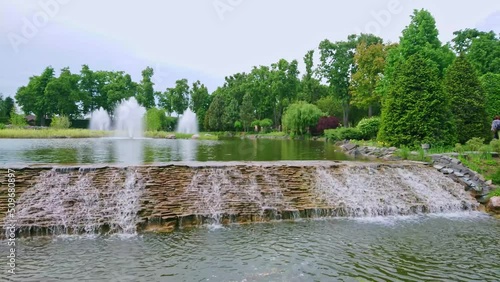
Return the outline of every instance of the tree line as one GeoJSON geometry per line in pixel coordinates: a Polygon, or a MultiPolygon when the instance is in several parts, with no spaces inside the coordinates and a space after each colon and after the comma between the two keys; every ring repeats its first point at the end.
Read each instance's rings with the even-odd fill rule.
{"type": "Polygon", "coordinates": [[[180,115],[188,108],[197,114],[200,129],[212,131],[239,130],[247,131],[262,121],[281,131],[288,108],[298,114],[287,116],[288,123],[301,124],[289,119],[293,116],[301,116],[301,107],[314,115],[337,116],[345,127],[354,126],[365,117],[380,116],[379,140],[395,145],[410,145],[416,142],[426,142],[434,144],[453,144],[474,137],[488,137],[489,120],[500,113],[500,37],[492,31],[488,32],[471,29],[455,31],[453,41],[444,44],[439,40],[435,20],[427,10],[415,10],[408,25],[402,32],[399,42],[391,43],[371,34],[349,35],[347,39],[334,42],[326,39],[319,43],[317,50],[310,50],[303,57],[305,72],[301,75],[298,69],[298,61],[281,59],[269,66],[255,66],[248,72],[237,73],[226,77],[224,83],[212,93],[199,81],[190,84],[187,79],[178,79],[173,86],[162,91],[156,91],[152,79],[155,71],[149,67],[142,71],[142,81],[134,82],[129,74],[123,72],[95,71],[84,64],[79,73],[73,73],[67,68],[62,69],[56,78],[54,68],[49,66],[39,75],[30,77],[28,84],[19,88],[15,96],[17,102],[26,114],[32,113],[39,117],[62,115],[77,118],[101,107],[110,112],[121,100],[133,97],[147,109],[180,115]],[[319,65],[314,64],[314,56],[319,57],[319,65]]]}

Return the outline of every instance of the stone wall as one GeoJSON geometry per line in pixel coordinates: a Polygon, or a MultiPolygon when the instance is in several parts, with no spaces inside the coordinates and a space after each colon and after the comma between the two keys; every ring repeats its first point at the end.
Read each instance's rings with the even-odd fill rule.
{"type": "MultiPolygon", "coordinates": [[[[428,165],[408,162],[377,163],[361,162],[304,161],[268,162],[183,163],[150,165],[131,167],[106,166],[58,167],[35,166],[15,169],[18,224],[20,228],[44,227],[48,228],[60,225],[82,231],[104,228],[125,228],[131,224],[145,230],[167,230],[206,223],[250,222],[313,216],[362,216],[410,214],[424,212],[437,212],[449,210],[476,209],[474,201],[461,185],[444,176],[428,165]],[[137,222],[131,222],[127,215],[135,205],[137,200],[137,222]],[[431,199],[434,192],[437,199],[431,199]]],[[[4,220],[7,209],[7,177],[0,175],[0,220],[4,220]]],[[[3,175],[7,169],[0,168],[3,175]]]]}

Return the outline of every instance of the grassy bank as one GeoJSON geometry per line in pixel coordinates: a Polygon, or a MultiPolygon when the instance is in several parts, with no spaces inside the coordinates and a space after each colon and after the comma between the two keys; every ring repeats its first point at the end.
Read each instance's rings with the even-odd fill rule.
{"type": "MultiPolygon", "coordinates": [[[[21,138],[30,139],[39,138],[43,139],[48,138],[96,138],[113,136],[113,133],[108,131],[98,131],[86,129],[60,129],[50,128],[34,129],[12,128],[8,128],[0,130],[0,138],[21,138]]],[[[194,134],[188,134],[157,131],[159,132],[148,131],[143,135],[150,138],[165,138],[174,134],[177,139],[191,139],[194,134]]],[[[217,140],[219,136],[207,133],[199,133],[199,139],[204,140],[217,140]]]]}

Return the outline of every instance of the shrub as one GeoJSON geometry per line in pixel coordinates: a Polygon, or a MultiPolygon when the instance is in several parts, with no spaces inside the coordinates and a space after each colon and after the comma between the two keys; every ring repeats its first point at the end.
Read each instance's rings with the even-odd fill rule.
{"type": "Polygon", "coordinates": [[[165,128],[164,126],[163,130],[171,132],[175,130],[177,123],[178,118],[174,117],[166,117],[165,122],[165,128]]]}
{"type": "Polygon", "coordinates": [[[479,151],[480,149],[484,144],[484,138],[482,138],[474,137],[466,142],[466,145],[469,150],[474,151],[479,151]]]}
{"type": "Polygon", "coordinates": [[[5,129],[6,128],[5,124],[1,123],[0,124],[0,130],[5,129]]]}
{"type": "Polygon", "coordinates": [[[235,121],[234,123],[234,127],[236,130],[237,131],[241,131],[242,127],[242,123],[239,121],[235,121]]]}
{"type": "Polygon", "coordinates": [[[395,153],[395,155],[400,157],[404,160],[405,160],[409,159],[411,152],[410,148],[406,146],[402,145],[399,150],[398,149],[395,153]]]}
{"type": "Polygon", "coordinates": [[[363,139],[368,140],[376,138],[379,130],[380,124],[380,118],[378,117],[374,117],[370,118],[365,118],[361,120],[358,124],[356,128],[361,132],[362,136],[363,139]]]}
{"type": "Polygon", "coordinates": [[[27,125],[27,122],[23,115],[19,114],[18,114],[14,111],[12,111],[11,114],[10,121],[11,125],[18,127],[23,127],[27,125]]]}
{"type": "MultiPolygon", "coordinates": [[[[489,176],[491,179],[493,184],[498,185],[500,185],[500,169],[497,169],[496,172],[489,176]]],[[[500,196],[500,188],[497,188],[498,192],[497,190],[498,194],[495,196],[500,196]]]]}
{"type": "Polygon", "coordinates": [[[340,123],[339,119],[338,118],[333,116],[328,116],[330,117],[325,116],[320,118],[314,132],[315,135],[322,135],[326,129],[334,129],[339,127],[340,123]]]}
{"type": "Polygon", "coordinates": [[[493,139],[490,143],[490,144],[492,151],[499,153],[500,153],[500,139],[493,139]]]}
{"type": "Polygon", "coordinates": [[[70,127],[71,123],[68,117],[66,116],[54,116],[51,121],[50,126],[50,127],[58,129],[66,129],[70,127]]]}
{"type": "Polygon", "coordinates": [[[149,131],[155,131],[166,130],[167,124],[167,118],[164,110],[162,110],[155,108],[151,108],[147,110],[145,117],[146,129],[149,131]]]}
{"type": "Polygon", "coordinates": [[[325,137],[329,140],[335,141],[350,140],[360,140],[362,136],[361,132],[356,128],[338,128],[334,129],[329,129],[324,131],[325,133],[325,137]]]}
{"type": "Polygon", "coordinates": [[[260,120],[260,122],[259,123],[261,127],[264,132],[268,132],[270,129],[273,123],[271,119],[267,118],[266,119],[260,120]]]}

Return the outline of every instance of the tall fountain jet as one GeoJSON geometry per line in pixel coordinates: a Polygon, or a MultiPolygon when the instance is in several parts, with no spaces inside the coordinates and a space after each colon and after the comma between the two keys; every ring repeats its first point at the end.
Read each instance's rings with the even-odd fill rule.
{"type": "Polygon", "coordinates": [[[176,132],[182,133],[193,134],[197,134],[199,133],[198,128],[198,123],[196,115],[192,110],[188,108],[183,114],[181,118],[179,120],[176,132]]]}
{"type": "Polygon", "coordinates": [[[96,110],[91,114],[90,127],[91,130],[115,130],[115,137],[142,138],[143,136],[144,126],[144,122],[143,118],[146,111],[144,107],[140,106],[135,98],[133,96],[127,100],[122,101],[115,110],[114,115],[114,126],[111,126],[111,120],[107,112],[102,108],[96,110]]]}
{"type": "Polygon", "coordinates": [[[123,101],[115,110],[115,131],[117,137],[143,138],[144,122],[143,118],[146,111],[144,107],[140,106],[135,98],[131,97],[129,100],[123,101]]]}
{"type": "Polygon", "coordinates": [[[109,116],[106,110],[105,110],[101,107],[100,109],[96,110],[91,114],[90,127],[91,130],[97,130],[106,131],[111,129],[111,121],[109,116]]]}

